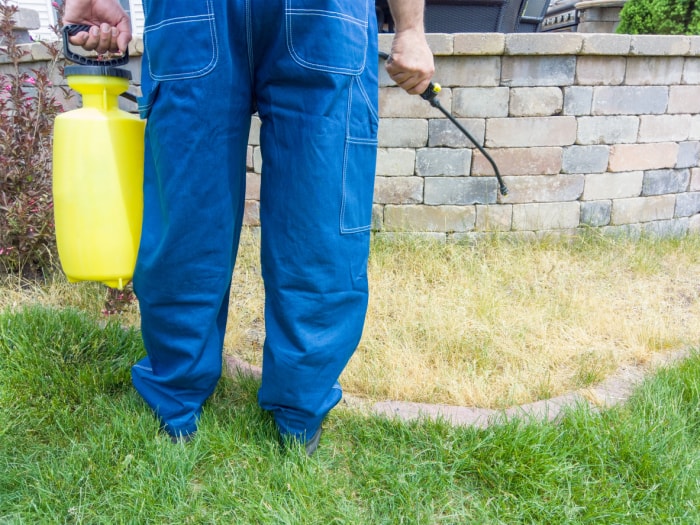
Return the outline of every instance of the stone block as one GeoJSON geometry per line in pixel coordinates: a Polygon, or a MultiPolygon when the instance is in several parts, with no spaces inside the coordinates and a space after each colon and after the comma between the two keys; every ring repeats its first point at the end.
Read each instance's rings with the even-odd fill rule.
{"type": "Polygon", "coordinates": [[[386,205],[384,212],[384,226],[386,230],[420,232],[461,232],[470,231],[474,229],[476,215],[475,206],[426,206],[422,205],[400,206],[386,205]]]}
{"type": "MultiPolygon", "coordinates": [[[[508,148],[490,149],[488,152],[496,164],[502,176],[536,175],[554,175],[560,173],[562,164],[562,147],[533,147],[531,148],[508,148]]],[[[473,154],[471,175],[494,175],[494,171],[491,165],[481,152],[475,150],[473,154]]]]}
{"type": "Polygon", "coordinates": [[[690,115],[680,114],[682,115],[641,115],[640,120],[638,142],[642,143],[653,142],[684,141],[688,139],[690,131],[691,119],[690,115]]]}
{"type": "MultiPolygon", "coordinates": [[[[519,57],[504,56],[501,74],[502,84],[512,87],[541,86],[566,86],[574,84],[576,61],[576,56],[545,56],[519,57]]],[[[543,37],[552,35],[539,35],[543,37]]]]}
{"type": "MultiPolygon", "coordinates": [[[[422,119],[431,118],[444,118],[444,115],[437,109],[433,107],[420,97],[408,95],[402,88],[396,87],[387,87],[379,89],[379,114],[381,118],[418,118],[422,119]]],[[[440,95],[440,100],[442,105],[447,108],[451,108],[451,90],[444,88],[440,95]]]]}
{"type": "Polygon", "coordinates": [[[244,204],[244,211],[243,224],[246,226],[260,226],[260,202],[257,200],[246,200],[244,204]]]}
{"type": "Polygon", "coordinates": [[[630,35],[616,34],[597,34],[593,35],[584,35],[584,38],[581,53],[583,55],[627,55],[630,48],[631,39],[630,35]]]}
{"type": "Polygon", "coordinates": [[[635,116],[594,116],[592,117],[582,117],[578,119],[577,143],[582,145],[595,144],[635,143],[637,138],[639,125],[639,117],[635,116]]]}
{"type": "Polygon", "coordinates": [[[493,204],[497,202],[497,182],[495,178],[475,177],[432,177],[425,179],[424,194],[424,203],[428,205],[457,205],[480,204],[493,204]]]}
{"type": "Polygon", "coordinates": [[[692,57],[693,58],[687,57],[685,61],[683,72],[682,81],[683,84],[700,84],[700,58],[692,57]]]}
{"type": "Polygon", "coordinates": [[[576,118],[572,116],[558,116],[554,117],[538,117],[500,118],[488,119],[486,126],[486,147],[530,147],[553,146],[564,146],[573,144],[576,139],[576,118]]]}
{"type": "Polygon", "coordinates": [[[506,87],[491,87],[489,88],[455,88],[453,91],[453,106],[454,116],[463,117],[508,117],[509,89],[506,87]]]}
{"type": "Polygon", "coordinates": [[[374,203],[379,204],[412,204],[421,203],[423,199],[423,178],[419,177],[387,177],[379,176],[375,178],[374,197],[374,203]]]}
{"type": "Polygon", "coordinates": [[[611,237],[638,240],[642,234],[642,228],[640,224],[623,224],[625,225],[604,226],[600,228],[601,234],[611,237]]]}
{"type": "Polygon", "coordinates": [[[609,147],[604,145],[574,145],[563,148],[562,169],[562,173],[597,173],[605,171],[608,165],[609,153],[609,147]]]}
{"type": "Polygon", "coordinates": [[[16,30],[36,30],[40,28],[40,17],[38,11],[31,9],[23,8],[19,8],[12,18],[15,31],[16,30]]]}
{"type": "Polygon", "coordinates": [[[505,48],[505,34],[499,33],[461,33],[454,35],[453,48],[455,55],[502,55],[505,48]]]}
{"type": "Polygon", "coordinates": [[[391,53],[391,48],[394,36],[394,33],[378,33],[378,49],[383,52],[387,53],[391,53]]]}
{"type": "Polygon", "coordinates": [[[251,126],[250,124],[248,143],[249,145],[260,146],[260,137],[261,121],[258,115],[254,115],[251,120],[251,126]]]}
{"type": "Polygon", "coordinates": [[[576,81],[578,85],[622,85],[625,79],[626,61],[626,57],[594,56],[583,56],[578,59],[576,67],[576,81]]]}
{"type": "Polygon", "coordinates": [[[644,235],[662,238],[677,237],[682,237],[686,235],[688,231],[688,226],[689,222],[687,218],[677,218],[673,219],[661,221],[656,221],[642,224],[642,231],[644,235]]]}
{"type": "Polygon", "coordinates": [[[700,191],[700,168],[692,168],[691,171],[691,179],[689,187],[689,191],[700,191]]]}
{"type": "MultiPolygon", "coordinates": [[[[49,62],[52,58],[49,50],[44,44],[39,43],[28,44],[30,51],[31,60],[39,62],[49,62]]],[[[135,60],[128,63],[125,68],[131,71],[132,75],[132,80],[139,84],[140,84],[140,65],[135,60]]]]}
{"type": "Polygon", "coordinates": [[[641,195],[644,173],[641,171],[591,174],[585,176],[585,181],[584,190],[582,198],[585,201],[598,201],[604,199],[614,199],[636,197],[641,195]]]}
{"type": "Polygon", "coordinates": [[[592,115],[615,115],[664,114],[667,106],[669,90],[667,86],[600,86],[593,89],[592,115]]]}
{"type": "Polygon", "coordinates": [[[458,176],[469,175],[472,153],[470,149],[432,148],[424,148],[417,150],[416,158],[416,174],[420,176],[430,177],[437,176],[458,176]]]}
{"type": "Polygon", "coordinates": [[[593,88],[589,86],[566,86],[563,90],[564,97],[563,108],[563,115],[590,115],[592,107],[593,88]]]}
{"type": "Polygon", "coordinates": [[[684,55],[689,53],[690,49],[690,40],[688,36],[680,35],[648,35],[632,35],[631,39],[630,50],[631,55],[661,56],[684,55]]]}
{"type": "Polygon", "coordinates": [[[610,154],[608,170],[614,172],[659,169],[675,167],[679,148],[678,144],[674,142],[669,143],[629,144],[618,144],[610,146],[610,154]]]}
{"type": "Polygon", "coordinates": [[[580,218],[580,223],[587,226],[596,227],[606,226],[610,223],[612,206],[612,201],[608,200],[584,202],[581,203],[580,218]]]}
{"type": "Polygon", "coordinates": [[[616,225],[637,223],[669,219],[673,218],[675,206],[676,195],[658,195],[660,196],[642,197],[613,200],[611,220],[611,225],[616,225]]]}
{"type": "Polygon", "coordinates": [[[377,155],[376,174],[384,176],[410,176],[414,174],[415,170],[415,161],[416,153],[414,149],[410,148],[378,148],[377,155]]]}
{"type": "Polygon", "coordinates": [[[428,123],[427,119],[408,118],[383,118],[379,120],[378,135],[378,144],[380,147],[395,148],[413,148],[424,147],[428,142],[428,123]]]}
{"type": "Polygon", "coordinates": [[[691,117],[691,121],[689,133],[689,140],[700,140],[700,115],[694,115],[691,117]]]}
{"type": "Polygon", "coordinates": [[[696,114],[700,113],[700,85],[670,85],[668,107],[667,112],[673,114],[681,113],[686,114],[696,114]]]}
{"type": "Polygon", "coordinates": [[[675,217],[689,217],[700,213],[700,192],[691,192],[687,193],[682,193],[677,195],[676,202],[675,217]]]}
{"type": "Polygon", "coordinates": [[[253,160],[254,147],[250,145],[247,146],[246,155],[246,169],[249,171],[253,171],[254,167],[253,160]]]}
{"type": "Polygon", "coordinates": [[[700,234],[700,214],[694,216],[689,218],[688,225],[688,229],[689,233],[698,234],[700,234]]]}
{"type": "Polygon", "coordinates": [[[499,204],[501,205],[476,205],[476,216],[475,229],[479,231],[510,231],[512,223],[512,205],[499,204]]]}
{"type": "Polygon", "coordinates": [[[396,87],[396,83],[391,78],[385,68],[385,61],[381,59],[379,60],[378,75],[378,84],[380,88],[391,87],[396,87]]]}
{"type": "Polygon", "coordinates": [[[454,39],[452,34],[436,33],[430,33],[425,36],[431,50],[434,55],[453,55],[453,41],[454,39]]]}
{"type": "Polygon", "coordinates": [[[513,230],[535,231],[544,230],[558,230],[578,227],[580,222],[580,204],[577,202],[566,202],[562,203],[539,203],[517,204],[513,204],[513,230]]]}
{"type": "Polygon", "coordinates": [[[260,200],[260,192],[261,178],[260,174],[248,172],[246,175],[246,183],[245,200],[260,200]]]}
{"type": "Polygon", "coordinates": [[[674,170],[676,169],[665,169],[661,170],[650,170],[644,173],[642,189],[642,196],[669,194],[687,191],[690,178],[690,173],[688,169],[674,170]]]}
{"type": "Polygon", "coordinates": [[[525,116],[551,116],[561,113],[563,106],[563,94],[561,89],[557,87],[522,87],[510,89],[509,111],[509,115],[518,117],[525,116]]]}
{"type": "Polygon", "coordinates": [[[504,181],[510,190],[506,198],[508,203],[515,204],[533,202],[562,202],[578,200],[581,196],[584,188],[584,175],[563,175],[545,176],[529,176],[505,177],[504,181]]]}
{"type": "Polygon", "coordinates": [[[698,141],[679,142],[678,160],[677,158],[676,168],[692,168],[700,165],[700,142],[698,141]]]}
{"type": "Polygon", "coordinates": [[[260,146],[255,146],[253,152],[253,168],[256,173],[262,173],[262,166],[263,162],[262,157],[261,150],[260,146]]]}
{"type": "Polygon", "coordinates": [[[435,67],[439,75],[435,80],[439,82],[443,87],[452,86],[466,87],[477,86],[481,87],[498,86],[501,70],[501,57],[497,56],[462,56],[458,57],[435,57],[435,67]]]}
{"type": "MultiPolygon", "coordinates": [[[[429,137],[428,146],[433,147],[473,148],[473,144],[450,120],[444,119],[431,119],[429,122],[429,137]]],[[[481,145],[484,143],[485,131],[485,119],[457,119],[458,123],[467,130],[472,137],[481,145]]]]}
{"type": "Polygon", "coordinates": [[[652,56],[648,57],[629,57],[627,60],[627,68],[625,80],[625,85],[639,85],[648,86],[680,84],[683,72],[684,64],[684,58],[680,57],[663,57],[652,56]]]}
{"type": "Polygon", "coordinates": [[[534,33],[510,33],[506,35],[505,44],[505,55],[575,55],[579,53],[583,46],[583,35],[570,32],[562,32],[560,33],[550,33],[546,35],[534,33]]]}
{"type": "Polygon", "coordinates": [[[690,48],[689,55],[692,56],[700,56],[700,35],[696,36],[691,36],[690,39],[690,48]]]}
{"type": "Polygon", "coordinates": [[[372,209],[371,226],[371,230],[375,232],[382,230],[383,226],[383,214],[384,206],[377,204],[373,204],[372,209]]]}

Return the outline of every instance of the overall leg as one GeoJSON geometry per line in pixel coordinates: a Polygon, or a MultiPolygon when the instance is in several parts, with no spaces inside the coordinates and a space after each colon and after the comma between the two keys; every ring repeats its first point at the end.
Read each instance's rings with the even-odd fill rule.
{"type": "Polygon", "coordinates": [[[343,395],[337,381],[360,340],[368,300],[367,266],[376,153],[377,111],[377,51],[373,1],[334,2],[329,0],[254,0],[255,89],[261,121],[261,148],[263,159],[261,190],[262,264],[266,295],[265,310],[266,336],[263,358],[263,376],[259,396],[260,406],[272,412],[281,433],[306,441],[317,431],[324,417],[343,395]]]}
{"type": "Polygon", "coordinates": [[[146,15],[143,112],[147,116],[143,230],[134,283],[141,310],[143,339],[148,355],[131,369],[134,386],[160,419],[166,431],[175,436],[194,433],[203,403],[211,395],[221,374],[223,341],[227,316],[228,296],[244,208],[245,162],[251,110],[250,79],[242,1],[222,2],[172,2],[150,2],[146,15]]]}

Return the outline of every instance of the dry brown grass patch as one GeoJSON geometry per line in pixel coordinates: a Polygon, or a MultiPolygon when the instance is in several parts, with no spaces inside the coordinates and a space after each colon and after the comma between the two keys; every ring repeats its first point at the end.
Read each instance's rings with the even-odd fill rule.
{"type": "MultiPolygon", "coordinates": [[[[547,398],[598,383],[622,365],[646,363],[657,354],[700,342],[700,241],[697,237],[680,240],[618,240],[592,234],[571,240],[546,240],[535,243],[491,239],[472,244],[443,244],[414,240],[374,242],[369,269],[371,299],[362,342],[341,380],[347,392],[374,400],[391,399],[495,408],[547,398]]],[[[248,237],[242,246],[240,266],[234,280],[227,352],[259,365],[263,335],[262,284],[257,266],[257,245],[248,237]]]]}

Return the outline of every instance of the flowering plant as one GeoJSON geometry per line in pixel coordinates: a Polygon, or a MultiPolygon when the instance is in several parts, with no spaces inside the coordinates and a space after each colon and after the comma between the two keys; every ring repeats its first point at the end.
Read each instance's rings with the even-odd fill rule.
{"type": "MultiPolygon", "coordinates": [[[[51,181],[52,130],[55,116],[63,110],[57,94],[66,100],[69,96],[68,91],[52,84],[52,78],[62,73],[59,62],[61,54],[58,42],[41,42],[48,59],[43,65],[32,69],[26,65],[31,46],[18,43],[14,20],[18,9],[7,0],[0,1],[0,270],[33,279],[44,276],[53,268],[56,253],[52,203],[51,181]]],[[[59,35],[60,22],[52,31],[59,35]]],[[[60,7],[54,2],[55,7],[60,16],[60,7]]]]}

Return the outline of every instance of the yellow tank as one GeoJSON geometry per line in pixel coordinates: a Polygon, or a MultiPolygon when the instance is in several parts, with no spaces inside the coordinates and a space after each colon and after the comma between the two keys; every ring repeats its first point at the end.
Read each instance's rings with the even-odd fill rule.
{"type": "Polygon", "coordinates": [[[65,72],[69,85],[82,95],[83,104],[81,108],[61,114],[55,119],[53,153],[53,192],[56,238],[60,262],[69,281],[100,281],[113,288],[121,289],[132,279],[140,238],[143,209],[143,187],[144,121],[118,107],[118,96],[127,90],[130,75],[127,70],[98,66],[69,66],[65,72]]]}

